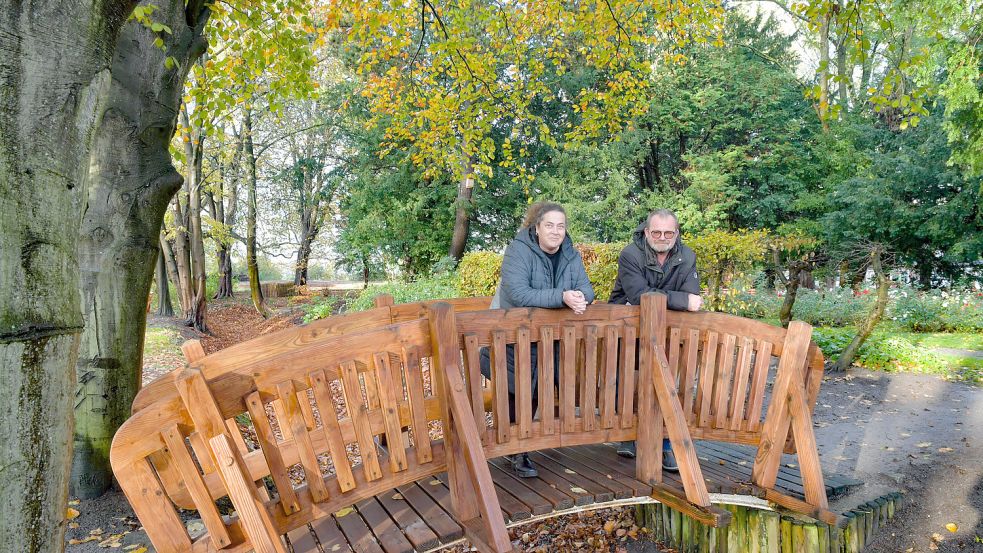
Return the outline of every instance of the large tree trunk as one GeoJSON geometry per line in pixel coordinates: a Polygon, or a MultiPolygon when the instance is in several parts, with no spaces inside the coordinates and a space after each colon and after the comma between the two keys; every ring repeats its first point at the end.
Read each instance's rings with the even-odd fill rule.
{"type": "Polygon", "coordinates": [[[0,414],[0,551],[39,553],[63,550],[68,483],[72,453],[72,394],[75,384],[75,366],[83,322],[80,307],[77,248],[92,135],[111,83],[110,65],[119,32],[134,2],[97,0],[86,2],[51,1],[45,2],[4,2],[0,8],[0,183],[0,414]]]}
{"type": "Polygon", "coordinates": [[[316,239],[319,233],[324,220],[324,215],[322,211],[320,202],[315,202],[306,213],[302,214],[301,229],[302,240],[298,249],[297,260],[295,271],[294,284],[299,286],[308,284],[308,273],[310,258],[312,254],[313,243],[316,239]]]}
{"type": "Polygon", "coordinates": [[[307,284],[308,278],[308,266],[311,253],[312,243],[311,233],[306,226],[302,230],[302,240],[297,255],[297,260],[295,268],[294,284],[298,286],[307,284]]]}
{"type": "MultiPolygon", "coordinates": [[[[175,197],[172,202],[174,209],[174,223],[176,227],[173,233],[172,247],[177,274],[176,285],[181,306],[186,322],[190,323],[193,300],[192,269],[191,264],[191,247],[189,238],[187,209],[182,209],[180,197],[175,197]]],[[[187,189],[187,182],[184,187],[187,189]]]]}
{"type": "Polygon", "coordinates": [[[188,206],[189,236],[191,249],[190,254],[192,273],[192,299],[190,315],[188,319],[188,324],[200,332],[207,333],[206,315],[207,311],[207,298],[206,294],[207,278],[205,267],[204,240],[201,221],[202,175],[202,168],[204,140],[204,133],[199,130],[191,148],[192,155],[188,159],[188,179],[190,192],[188,206]]]}
{"type": "Polygon", "coordinates": [[[186,18],[184,2],[160,4],[153,18],[171,27],[173,35],[161,34],[167,45],[167,54],[152,43],[157,36],[135,20],[125,25],[113,60],[110,96],[91,150],[87,206],[82,222],[79,245],[81,303],[85,324],[77,365],[78,382],[74,400],[75,428],[71,494],[85,498],[101,495],[113,483],[108,452],[114,433],[130,414],[130,405],[141,385],[142,357],[146,320],[145,299],[149,294],[158,255],[160,227],[169,201],[183,181],[172,166],[168,146],[176,124],[177,108],[189,65],[188,60],[203,53],[206,44],[202,38],[203,10],[200,2],[191,2],[192,15],[186,18]],[[169,55],[183,62],[171,69],[165,68],[164,57],[169,55]],[[189,28],[188,22],[200,22],[197,28],[189,28]]]}
{"type": "Polygon", "coordinates": [[[217,256],[218,260],[219,278],[218,287],[214,299],[234,297],[234,290],[232,270],[232,262],[231,251],[228,245],[222,243],[218,249],[217,256]]]}
{"type": "Polygon", "coordinates": [[[174,313],[172,304],[170,298],[166,265],[165,254],[162,249],[158,255],[156,277],[157,285],[158,307],[156,314],[159,316],[172,317],[174,313]]]}
{"type": "Polygon", "coordinates": [[[257,311],[265,318],[269,316],[263,297],[259,274],[257,259],[256,232],[257,203],[256,190],[257,181],[256,158],[252,133],[252,122],[251,111],[246,107],[243,126],[243,136],[244,154],[246,165],[247,197],[247,238],[246,242],[247,268],[251,298],[257,311]]]}
{"type": "Polygon", "coordinates": [[[175,258],[171,242],[164,237],[164,233],[162,231],[160,241],[161,252],[165,262],[165,267],[169,281],[177,286],[179,280],[175,258]]]}
{"type": "Polygon", "coordinates": [[[470,170],[471,166],[469,160],[465,168],[465,175],[459,185],[455,209],[455,221],[452,241],[449,250],[448,255],[459,261],[463,257],[466,247],[469,230],[471,201],[474,184],[470,170]]]}
{"type": "Polygon", "coordinates": [[[870,263],[875,275],[877,284],[875,301],[868,315],[859,328],[854,338],[837,360],[834,370],[843,371],[850,367],[860,348],[868,338],[882,318],[888,302],[888,291],[890,283],[887,273],[883,269],[881,257],[882,253],[880,247],[874,247],[870,257],[870,263]]]}

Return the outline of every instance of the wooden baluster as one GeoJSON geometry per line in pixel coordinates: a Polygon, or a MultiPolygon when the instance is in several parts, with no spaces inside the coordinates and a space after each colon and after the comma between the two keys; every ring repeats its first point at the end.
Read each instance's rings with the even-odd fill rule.
{"type": "Polygon", "coordinates": [[[295,385],[291,379],[277,384],[276,388],[284,409],[287,418],[285,422],[290,427],[293,438],[313,501],[319,503],[327,500],[330,496],[321,473],[317,456],[310,438],[308,427],[300,408],[295,385]]]}
{"type": "Polygon", "coordinates": [[[543,435],[550,435],[555,433],[555,403],[554,354],[555,342],[554,327],[544,325],[540,330],[540,340],[538,350],[539,361],[538,366],[538,386],[539,414],[543,435]]]}
{"type": "Polygon", "coordinates": [[[580,400],[580,412],[583,431],[587,432],[592,431],[596,428],[596,417],[598,382],[597,374],[598,340],[598,331],[595,325],[584,326],[584,358],[583,371],[581,379],[580,400]]]}
{"type": "Polygon", "coordinates": [[[491,361],[493,392],[493,414],[497,440],[498,443],[508,443],[510,434],[510,428],[508,380],[506,340],[504,331],[499,330],[492,333],[491,361]]]}
{"type": "Polygon", "coordinates": [[[346,492],[357,487],[337,416],[335,404],[327,377],[323,368],[309,373],[308,380],[313,389],[320,416],[323,430],[339,486],[342,492],[346,492]]]}
{"type": "Polygon", "coordinates": [[[742,424],[743,419],[748,386],[749,384],[751,356],[754,340],[746,336],[741,339],[740,348],[735,373],[733,390],[731,396],[731,408],[729,416],[730,423],[729,428],[736,431],[740,429],[742,424]]]}
{"type": "Polygon", "coordinates": [[[729,399],[734,361],[734,351],[737,338],[731,334],[726,334],[718,359],[718,367],[714,382],[714,428],[726,428],[729,409],[729,399]]]}
{"type": "Polygon", "coordinates": [[[354,426],[364,473],[367,481],[373,481],[382,477],[381,469],[369,419],[368,409],[363,400],[355,361],[349,361],[341,364],[342,386],[348,413],[354,426]]]}
{"type": "Polygon", "coordinates": [[[683,393],[682,406],[688,423],[692,423],[694,416],[694,402],[696,393],[695,388],[698,366],[699,332],[697,329],[690,329],[686,335],[685,346],[685,368],[684,373],[680,378],[683,388],[683,393]]]}
{"type": "Polygon", "coordinates": [[[489,445],[491,439],[487,429],[487,424],[485,414],[480,359],[480,350],[478,338],[474,333],[464,334],[465,355],[465,372],[469,395],[476,424],[483,443],[489,445]]]}
{"type": "Polygon", "coordinates": [[[717,333],[713,331],[708,331],[702,355],[702,361],[696,400],[696,409],[698,414],[697,425],[701,427],[710,427],[712,421],[710,417],[711,413],[712,395],[714,383],[718,340],[717,333]]]}
{"type": "Polygon", "coordinates": [[[755,356],[750,395],[746,412],[747,430],[754,432],[759,430],[761,423],[764,394],[769,369],[772,357],[771,353],[773,346],[769,341],[759,341],[755,356]]]}
{"type": "Polygon", "coordinates": [[[637,328],[628,324],[624,329],[621,345],[621,362],[619,376],[618,402],[622,428],[632,428],[635,423],[635,395],[636,373],[636,354],[637,328]]]}
{"type": "Polygon", "coordinates": [[[271,476],[275,484],[280,497],[280,503],[285,514],[289,515],[300,510],[300,506],[288,475],[279,447],[276,442],[274,433],[270,425],[264,405],[261,400],[259,392],[252,392],[246,397],[245,401],[256,435],[257,440],[270,469],[271,476]]]}
{"type": "Polygon", "coordinates": [[[382,410],[391,470],[395,473],[400,472],[408,468],[406,455],[402,440],[402,427],[399,416],[398,399],[402,399],[402,389],[397,390],[392,367],[387,353],[378,353],[374,354],[375,378],[371,378],[377,382],[380,401],[382,410]]]}
{"type": "Polygon", "coordinates": [[[518,424],[518,435],[521,440],[532,436],[532,420],[533,410],[532,403],[530,341],[530,332],[528,328],[522,327],[517,330],[517,337],[514,350],[515,360],[515,398],[516,420],[518,424]]]}
{"type": "Polygon", "coordinates": [[[419,354],[416,348],[403,350],[403,362],[409,399],[413,429],[414,442],[418,463],[422,464],[432,461],[433,457],[426,412],[422,374],[419,358],[419,354]]]}
{"type": "Polygon", "coordinates": [[[603,357],[602,372],[600,378],[600,402],[601,426],[606,429],[610,429],[614,427],[617,421],[616,416],[616,404],[617,400],[616,393],[617,384],[616,383],[618,367],[618,327],[614,325],[607,325],[605,329],[603,344],[603,357]]]}
{"type": "Polygon", "coordinates": [[[576,328],[571,326],[564,326],[561,331],[560,384],[560,408],[561,426],[563,432],[576,432],[576,361],[577,357],[576,346],[576,328]]]}

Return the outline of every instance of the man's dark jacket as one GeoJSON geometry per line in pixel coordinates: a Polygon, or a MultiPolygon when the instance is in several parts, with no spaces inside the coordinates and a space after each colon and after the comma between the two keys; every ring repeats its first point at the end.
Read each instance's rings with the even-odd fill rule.
{"type": "Polygon", "coordinates": [[[700,284],[696,268],[696,254],[678,239],[670,251],[665,263],[660,268],[646,264],[646,247],[644,231],[646,225],[644,221],[633,234],[633,242],[624,248],[619,256],[618,273],[609,303],[639,305],[641,294],[652,291],[660,292],[668,295],[668,308],[674,310],[688,310],[688,294],[700,295],[700,284]]]}

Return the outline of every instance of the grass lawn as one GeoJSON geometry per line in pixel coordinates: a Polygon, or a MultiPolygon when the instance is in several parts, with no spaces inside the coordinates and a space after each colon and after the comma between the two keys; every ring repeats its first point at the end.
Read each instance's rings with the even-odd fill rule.
{"type": "MultiPolygon", "coordinates": [[[[889,322],[878,326],[862,348],[855,363],[873,369],[910,371],[937,374],[945,378],[978,384],[983,383],[983,359],[971,356],[956,355],[935,351],[940,348],[983,351],[983,333],[918,333],[909,331],[889,322]]],[[[850,341],[857,330],[853,327],[830,328],[816,327],[814,336],[823,348],[827,358],[835,358],[850,341]]]]}
{"type": "Polygon", "coordinates": [[[173,354],[175,347],[179,345],[182,341],[181,335],[176,329],[167,327],[151,326],[147,326],[145,335],[144,354],[147,357],[152,357],[164,354],[173,354]]]}
{"type": "Polygon", "coordinates": [[[907,331],[897,331],[891,330],[891,334],[903,337],[907,339],[915,345],[931,348],[945,348],[971,350],[983,350],[983,334],[973,333],[918,333],[907,331]]]}

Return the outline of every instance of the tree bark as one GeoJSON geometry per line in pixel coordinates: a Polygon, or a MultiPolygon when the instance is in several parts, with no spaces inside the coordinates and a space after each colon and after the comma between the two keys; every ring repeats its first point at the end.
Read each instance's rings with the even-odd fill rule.
{"type": "Polygon", "coordinates": [[[178,282],[178,276],[174,252],[170,241],[165,238],[163,232],[161,233],[160,242],[161,252],[165,262],[165,267],[169,281],[177,286],[178,282]]]}
{"type": "MultiPolygon", "coordinates": [[[[90,155],[87,204],[80,231],[79,252],[81,303],[85,325],[76,368],[78,379],[74,401],[75,426],[71,494],[85,499],[101,495],[113,483],[108,451],[115,431],[130,416],[130,405],[141,384],[143,346],[146,323],[146,303],[158,258],[160,228],[168,203],[183,181],[172,165],[168,147],[175,128],[178,104],[190,61],[206,49],[201,30],[208,13],[199,2],[191,2],[188,9],[196,10],[186,18],[184,2],[159,4],[153,18],[171,27],[173,34],[159,33],[167,46],[166,54],[152,43],[158,36],[136,21],[129,21],[124,27],[113,59],[111,88],[90,155]],[[165,55],[180,60],[173,68],[165,67],[165,55]]],[[[162,287],[166,290],[166,278],[162,278],[162,287]]]]}
{"type": "MultiPolygon", "coordinates": [[[[182,208],[180,197],[175,197],[172,202],[174,210],[174,222],[176,226],[173,233],[172,247],[177,274],[176,284],[183,315],[188,323],[190,322],[193,299],[193,293],[191,259],[190,251],[191,249],[188,230],[189,220],[187,214],[187,209],[182,208]]],[[[188,183],[185,181],[184,188],[188,190],[188,183]]]]}
{"type": "MultiPolygon", "coordinates": [[[[786,279],[782,274],[781,279],[786,288],[786,292],[779,314],[781,324],[784,328],[788,328],[790,322],[800,283],[799,276],[804,268],[796,263],[789,265],[789,274],[786,279]]],[[[778,273],[781,274],[780,268],[778,273]]]]}
{"type": "Polygon", "coordinates": [[[264,300],[260,280],[257,260],[256,231],[257,203],[256,190],[257,180],[256,157],[252,132],[252,118],[250,109],[246,107],[243,125],[243,143],[246,165],[247,197],[247,234],[246,238],[247,264],[251,298],[255,308],[265,319],[269,316],[264,300]]]}
{"type": "Polygon", "coordinates": [[[860,348],[868,338],[882,318],[888,302],[888,293],[890,281],[882,265],[882,251],[879,246],[875,246],[871,253],[870,260],[877,284],[875,301],[868,315],[859,328],[854,338],[837,360],[834,370],[843,371],[850,367],[860,348]]]}
{"type": "Polygon", "coordinates": [[[218,287],[214,299],[234,297],[234,287],[232,273],[231,251],[227,244],[221,244],[218,249],[217,256],[219,272],[219,278],[218,287]]]}
{"type": "Polygon", "coordinates": [[[47,2],[5,2],[0,7],[0,226],[0,428],[0,551],[37,553],[63,550],[68,483],[72,453],[72,393],[76,379],[74,370],[83,323],[78,284],[78,238],[85,196],[85,183],[93,132],[109,89],[111,57],[120,31],[134,2],[97,0],[85,2],[51,0],[47,2]]]}
{"type": "Polygon", "coordinates": [[[191,269],[191,282],[192,294],[191,307],[188,324],[199,332],[208,333],[206,321],[207,307],[207,298],[206,294],[207,278],[205,267],[204,240],[201,223],[202,173],[203,151],[205,137],[203,130],[199,129],[194,132],[195,138],[189,143],[191,155],[187,164],[189,188],[188,210],[191,269]]]}
{"type": "Polygon", "coordinates": [[[159,316],[170,317],[174,316],[173,307],[170,298],[165,256],[164,250],[160,250],[158,254],[156,277],[157,285],[158,307],[156,314],[159,316]]]}
{"type": "Polygon", "coordinates": [[[455,208],[455,221],[453,234],[448,255],[459,261],[463,258],[466,248],[469,231],[471,201],[474,185],[471,173],[471,164],[469,159],[465,164],[464,176],[459,184],[455,208]]]}

